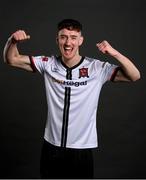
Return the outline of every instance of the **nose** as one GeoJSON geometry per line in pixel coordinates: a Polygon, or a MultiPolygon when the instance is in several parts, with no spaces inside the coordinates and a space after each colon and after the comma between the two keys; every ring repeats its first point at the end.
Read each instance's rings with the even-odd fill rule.
{"type": "Polygon", "coordinates": [[[69,45],[71,41],[70,42],[70,38],[67,38],[65,44],[68,45],[69,45]]]}

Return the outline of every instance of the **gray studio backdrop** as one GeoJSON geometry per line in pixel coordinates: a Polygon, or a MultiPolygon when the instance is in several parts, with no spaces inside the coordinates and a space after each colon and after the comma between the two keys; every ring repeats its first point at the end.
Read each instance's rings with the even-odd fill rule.
{"type": "Polygon", "coordinates": [[[82,54],[90,57],[94,57],[104,61],[107,60],[112,63],[117,63],[115,60],[100,53],[95,46],[96,42],[106,39],[117,49],[127,56],[132,59],[141,72],[142,77],[140,81],[133,83],[108,83],[103,87],[100,98],[97,123],[99,144],[99,149],[94,151],[95,165],[95,178],[146,178],[146,138],[145,91],[145,53],[145,39],[146,26],[145,22],[146,16],[146,1],[142,0],[137,1],[129,0],[76,0],[72,1],[62,0],[32,0],[28,1],[14,0],[6,0],[1,2],[0,11],[0,60],[0,133],[0,178],[39,178],[39,162],[47,110],[46,106],[45,91],[42,77],[38,74],[28,73],[24,71],[10,67],[3,63],[2,52],[5,43],[10,34],[19,29],[25,29],[32,38],[28,41],[20,44],[19,46],[22,53],[32,55],[48,55],[57,54],[58,50],[55,41],[56,26],[58,22],[64,18],[75,18],[82,22],[83,26],[83,32],[85,39],[84,44],[81,49],[82,54]]]}

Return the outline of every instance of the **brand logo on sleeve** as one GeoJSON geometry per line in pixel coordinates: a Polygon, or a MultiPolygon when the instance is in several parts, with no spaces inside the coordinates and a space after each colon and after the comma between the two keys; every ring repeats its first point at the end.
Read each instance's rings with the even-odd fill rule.
{"type": "Polygon", "coordinates": [[[44,56],[42,56],[42,61],[48,61],[48,57],[44,56]]]}

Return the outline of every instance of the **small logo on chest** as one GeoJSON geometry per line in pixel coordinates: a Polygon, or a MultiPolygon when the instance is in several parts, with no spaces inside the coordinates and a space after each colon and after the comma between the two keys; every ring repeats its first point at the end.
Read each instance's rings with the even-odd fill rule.
{"type": "Polygon", "coordinates": [[[89,78],[88,72],[88,68],[84,68],[84,67],[80,69],[79,70],[79,78],[84,77],[82,78],[86,77],[89,78]]]}

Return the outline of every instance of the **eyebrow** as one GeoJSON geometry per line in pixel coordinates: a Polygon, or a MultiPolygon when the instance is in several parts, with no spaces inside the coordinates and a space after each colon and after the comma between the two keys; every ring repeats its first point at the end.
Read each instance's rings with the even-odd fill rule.
{"type": "Polygon", "coordinates": [[[76,35],[71,35],[71,37],[79,37],[76,35]]]}

